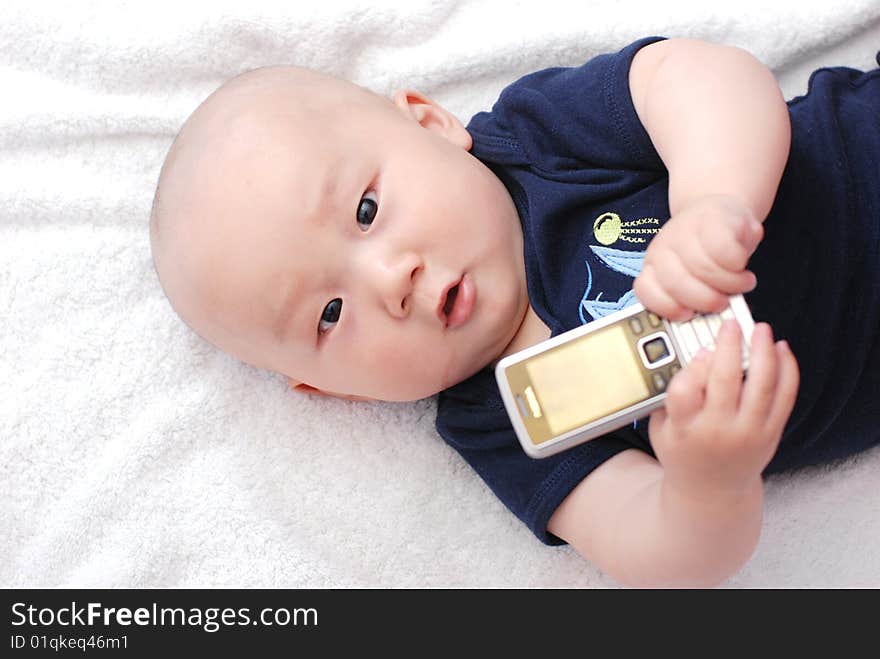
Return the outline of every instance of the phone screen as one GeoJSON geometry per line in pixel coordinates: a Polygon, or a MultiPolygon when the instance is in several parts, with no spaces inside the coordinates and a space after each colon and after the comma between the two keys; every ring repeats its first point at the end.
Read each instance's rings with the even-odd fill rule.
{"type": "Polygon", "coordinates": [[[649,397],[650,392],[642,376],[637,358],[624,329],[617,324],[580,337],[571,342],[560,345],[527,361],[526,369],[552,435],[569,431],[634,404],[649,397]]]}

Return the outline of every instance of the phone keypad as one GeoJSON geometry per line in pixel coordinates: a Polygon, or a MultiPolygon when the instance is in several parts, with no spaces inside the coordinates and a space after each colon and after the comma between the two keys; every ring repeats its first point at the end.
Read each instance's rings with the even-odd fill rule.
{"type": "Polygon", "coordinates": [[[660,370],[661,371],[654,371],[651,375],[651,379],[653,387],[655,393],[659,393],[664,392],[668,384],[668,380],[664,373],[660,370]]]}
{"type": "MultiPolygon", "coordinates": [[[[686,361],[690,361],[702,348],[713,350],[716,344],[715,339],[724,321],[729,320],[735,320],[735,315],[729,307],[718,314],[700,314],[688,321],[678,322],[670,322],[675,337],[686,361]]],[[[744,336],[741,347],[743,352],[743,363],[747,363],[749,347],[744,336]]]]}
{"type": "MultiPolygon", "coordinates": [[[[681,364],[677,358],[663,366],[647,369],[643,363],[641,367],[645,382],[652,395],[657,395],[665,392],[674,374],[681,369],[681,364]]],[[[639,339],[663,330],[663,322],[656,314],[644,310],[628,319],[628,328],[633,338],[634,345],[639,339]]],[[[653,362],[652,353],[658,361],[664,355],[655,353],[661,346],[651,347],[646,345],[646,358],[653,362]]],[[[667,339],[661,344],[665,347],[667,339]]]]}
{"type": "Polygon", "coordinates": [[[649,386],[653,394],[659,394],[665,392],[675,373],[681,368],[677,361],[666,366],[650,371],[649,379],[649,386]]]}
{"type": "MultiPolygon", "coordinates": [[[[716,344],[715,340],[723,323],[728,320],[737,320],[733,310],[729,307],[719,313],[699,314],[688,321],[678,322],[669,321],[667,327],[676,345],[677,357],[673,362],[658,368],[644,369],[645,382],[654,395],[664,393],[674,375],[702,349],[714,350],[716,344]]],[[[640,338],[654,332],[663,330],[663,322],[661,318],[649,311],[645,310],[633,316],[628,321],[629,331],[636,341],[640,338]]],[[[748,344],[744,335],[742,344],[743,368],[746,369],[748,364],[748,344]]]]}

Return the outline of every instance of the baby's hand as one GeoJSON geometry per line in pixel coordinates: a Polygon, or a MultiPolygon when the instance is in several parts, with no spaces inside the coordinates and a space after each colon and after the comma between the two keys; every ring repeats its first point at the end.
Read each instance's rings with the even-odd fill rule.
{"type": "Polygon", "coordinates": [[[709,195],[693,200],[667,221],[660,233],[653,238],[646,253],[643,268],[634,283],[634,290],[640,302],[653,312],[673,320],[688,320],[695,311],[720,313],[727,305],[729,295],[751,291],[756,285],[756,275],[745,269],[749,259],[763,236],[763,228],[748,207],[733,196],[709,195]]]}
{"type": "Polygon", "coordinates": [[[741,333],[736,321],[728,321],[721,327],[714,353],[704,352],[674,376],[668,388],[665,407],[652,413],[649,424],[649,434],[654,451],[664,470],[664,480],[681,492],[698,498],[717,493],[741,493],[758,478],[774,454],[795,401],[799,380],[798,365],[786,342],[774,342],[771,328],[765,323],[756,324],[752,337],[747,378],[743,381],[741,365],[741,333]]]}

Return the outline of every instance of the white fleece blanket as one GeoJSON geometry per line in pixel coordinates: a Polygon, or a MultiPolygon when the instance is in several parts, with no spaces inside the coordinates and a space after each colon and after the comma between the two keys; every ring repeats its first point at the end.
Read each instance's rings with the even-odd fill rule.
{"type": "MultiPolygon", "coordinates": [[[[464,462],[434,432],[435,399],[403,404],[359,404],[291,394],[280,376],[242,365],[199,339],[171,312],[151,266],[147,218],[160,165],[174,134],[189,113],[222,81],[248,68],[291,62],[344,76],[384,93],[409,85],[439,100],[464,120],[490,105],[503,86],[529,71],[553,65],[573,65],[649,34],[706,38],[749,48],[777,73],[787,98],[804,92],[809,71],[823,64],[871,68],[880,45],[880,3],[876,0],[741,0],[726,3],[595,0],[585,3],[440,0],[269,2],[55,2],[4,0],[0,32],[0,459],[0,585],[115,587],[616,587],[615,583],[566,547],[545,548],[501,505],[464,462]]],[[[726,587],[880,587],[880,450],[842,463],[769,478],[762,538],[752,559],[726,587]]]]}

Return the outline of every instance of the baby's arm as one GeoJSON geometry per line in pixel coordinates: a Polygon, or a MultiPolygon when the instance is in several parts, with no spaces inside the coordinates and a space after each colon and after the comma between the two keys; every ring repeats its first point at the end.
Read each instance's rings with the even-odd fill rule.
{"type": "MultiPolygon", "coordinates": [[[[608,573],[631,585],[716,585],[737,571],[752,554],[760,532],[763,497],[762,471],[772,457],[795,400],[798,384],[797,364],[785,342],[774,343],[770,327],[758,323],[753,334],[748,379],[741,380],[739,334],[733,324],[722,332],[714,355],[691,363],[671,381],[665,408],[654,413],[648,430],[657,460],[635,450],[626,451],[604,463],[578,485],[555,512],[547,527],[608,573]]],[[[671,40],[644,47],[634,59],[629,78],[635,108],[669,172],[670,219],[651,243],[634,290],[646,307],[675,320],[690,317],[692,310],[719,311],[727,304],[726,295],[750,290],[756,281],[745,265],[763,235],[761,224],[772,205],[788,154],[790,131],[788,112],[772,73],[742,50],[695,41],[671,40]]]]}
{"type": "Polygon", "coordinates": [[[798,381],[797,365],[785,342],[775,344],[767,324],[756,325],[751,345],[749,377],[743,382],[741,375],[741,335],[735,322],[722,328],[714,354],[696,359],[672,379],[665,408],[651,416],[650,434],[657,461],[641,451],[627,450],[607,461],[588,476],[569,495],[551,517],[547,529],[567,541],[593,563],[623,583],[636,586],[705,586],[718,584],[738,570],[752,554],[760,532],[763,499],[762,470],[773,455],[794,402],[798,381]]]}
{"type": "Polygon", "coordinates": [[[790,124],[787,106],[772,73],[751,55],[740,49],[690,40],[670,40],[643,47],[635,57],[629,74],[633,106],[669,172],[669,221],[648,247],[642,272],[633,286],[640,301],[657,313],[676,320],[688,318],[693,310],[720,311],[726,304],[726,295],[749,291],[755,286],[755,276],[744,268],[763,235],[762,224],[772,206],[790,147],[790,124]]]}

